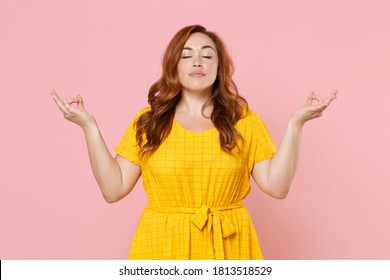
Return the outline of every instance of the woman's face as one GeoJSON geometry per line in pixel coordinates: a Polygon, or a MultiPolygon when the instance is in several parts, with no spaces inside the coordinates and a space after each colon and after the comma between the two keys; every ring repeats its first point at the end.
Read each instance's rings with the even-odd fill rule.
{"type": "Polygon", "coordinates": [[[180,82],[182,86],[182,92],[198,92],[211,94],[212,86],[216,79],[218,67],[218,56],[217,49],[213,41],[206,35],[202,33],[192,33],[183,47],[181,59],[180,58],[178,65],[178,74],[180,82]]]}

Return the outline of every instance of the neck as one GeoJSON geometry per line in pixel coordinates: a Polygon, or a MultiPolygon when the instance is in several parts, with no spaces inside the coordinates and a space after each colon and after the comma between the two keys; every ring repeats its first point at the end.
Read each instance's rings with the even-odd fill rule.
{"type": "MultiPolygon", "coordinates": [[[[205,104],[210,100],[211,92],[209,93],[198,93],[182,90],[181,96],[180,100],[176,106],[176,111],[178,112],[185,113],[191,116],[201,116],[202,114],[202,109],[205,104]]],[[[213,105],[211,104],[207,104],[203,111],[203,114],[208,117],[211,115],[213,109],[213,105]]]]}

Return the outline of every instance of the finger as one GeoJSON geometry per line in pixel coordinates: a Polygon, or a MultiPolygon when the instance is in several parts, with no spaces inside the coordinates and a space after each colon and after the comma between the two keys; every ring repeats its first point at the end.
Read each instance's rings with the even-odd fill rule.
{"type": "Polygon", "coordinates": [[[325,110],[329,105],[330,103],[334,98],[330,99],[329,99],[322,103],[317,105],[317,106],[312,109],[317,112],[321,112],[325,110]]]}
{"type": "Polygon", "coordinates": [[[67,103],[70,105],[75,104],[73,103],[78,103],[78,98],[76,97],[77,98],[72,98],[66,99],[67,103]]]}
{"type": "Polygon", "coordinates": [[[315,95],[315,94],[312,90],[312,93],[311,91],[307,99],[306,104],[306,105],[310,105],[312,102],[315,95]]]}
{"type": "Polygon", "coordinates": [[[328,97],[325,102],[327,106],[335,99],[337,98],[337,95],[338,91],[336,90],[334,90],[328,97]]]}
{"type": "MultiPolygon", "coordinates": [[[[53,98],[55,98],[59,101],[63,102],[62,100],[54,90],[50,92],[53,98]]],[[[75,98],[70,98],[72,99],[67,99],[67,101],[70,105],[71,104],[79,102],[77,100],[79,99],[75,98]]]]}
{"type": "Polygon", "coordinates": [[[64,103],[64,102],[59,99],[58,95],[54,94],[55,95],[52,95],[54,100],[56,104],[59,108],[64,114],[69,114],[69,110],[66,107],[64,103]]]}
{"type": "Polygon", "coordinates": [[[333,90],[328,97],[329,98],[335,98],[337,96],[338,90],[336,89],[337,90],[333,90]]]}
{"type": "Polygon", "coordinates": [[[84,109],[84,103],[82,98],[81,95],[79,95],[77,96],[78,102],[77,104],[79,109],[84,109]]]}
{"type": "Polygon", "coordinates": [[[58,98],[56,99],[60,100],[60,98],[57,93],[53,90],[49,93],[51,94],[53,98],[58,98]]]}
{"type": "Polygon", "coordinates": [[[327,105],[324,103],[320,103],[322,104],[314,105],[311,107],[311,111],[314,113],[318,113],[324,111],[326,109],[327,105]]]}
{"type": "Polygon", "coordinates": [[[70,116],[72,113],[74,113],[74,108],[72,107],[71,106],[67,99],[64,99],[63,103],[65,108],[70,116]]]}
{"type": "Polygon", "coordinates": [[[316,94],[313,98],[319,102],[320,104],[324,103],[324,101],[321,96],[317,95],[316,94]]]}
{"type": "Polygon", "coordinates": [[[313,102],[313,101],[317,101],[318,103],[319,104],[314,104],[315,105],[321,104],[325,102],[324,101],[319,95],[317,95],[312,91],[309,96],[307,100],[307,101],[306,105],[313,105],[313,102]]]}
{"type": "Polygon", "coordinates": [[[55,91],[52,91],[51,94],[54,100],[58,102],[56,103],[62,103],[63,105],[63,101],[62,100],[55,91]]]}
{"type": "Polygon", "coordinates": [[[330,101],[331,101],[337,98],[338,90],[337,89],[333,91],[330,95],[328,99],[330,99],[330,101]]]}

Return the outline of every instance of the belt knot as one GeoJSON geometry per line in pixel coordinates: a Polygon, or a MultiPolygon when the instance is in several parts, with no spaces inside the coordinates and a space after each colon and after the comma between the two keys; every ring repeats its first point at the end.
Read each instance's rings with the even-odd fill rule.
{"type": "Polygon", "coordinates": [[[239,202],[228,206],[218,207],[211,207],[204,205],[199,208],[173,207],[163,207],[151,205],[149,204],[148,208],[154,211],[161,212],[176,212],[193,214],[191,217],[191,221],[198,229],[202,231],[207,222],[209,231],[213,236],[212,240],[214,253],[217,260],[221,260],[225,259],[224,250],[223,239],[232,235],[236,232],[236,228],[228,216],[224,212],[227,210],[243,207],[242,202],[239,202]]]}
{"type": "Polygon", "coordinates": [[[223,212],[226,210],[237,208],[242,206],[242,203],[236,203],[238,204],[231,205],[227,207],[221,207],[215,208],[204,205],[199,208],[191,218],[191,222],[200,230],[202,231],[207,221],[211,222],[214,227],[214,231],[217,230],[216,227],[220,228],[222,231],[222,236],[225,238],[235,233],[236,229],[234,225],[231,221],[228,216],[226,216],[223,212]]]}

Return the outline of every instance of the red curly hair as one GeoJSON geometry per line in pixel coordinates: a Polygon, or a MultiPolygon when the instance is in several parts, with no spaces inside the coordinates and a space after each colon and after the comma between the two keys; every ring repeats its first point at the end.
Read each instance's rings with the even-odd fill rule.
{"type": "Polygon", "coordinates": [[[162,65],[163,72],[161,78],[150,87],[148,97],[148,102],[152,110],[143,113],[135,123],[137,143],[140,147],[140,157],[149,153],[153,153],[170,133],[175,112],[175,108],[181,97],[181,84],[179,80],[177,66],[182,55],[182,51],[187,40],[191,34],[199,32],[208,36],[215,43],[217,50],[219,63],[218,68],[217,77],[213,85],[212,92],[210,99],[203,107],[210,103],[213,103],[213,111],[211,115],[211,119],[214,124],[215,128],[219,131],[221,148],[226,152],[231,153],[233,148],[237,145],[237,138],[242,138],[240,134],[234,127],[238,120],[244,116],[244,109],[248,107],[247,101],[243,97],[239,95],[237,87],[232,78],[234,71],[234,65],[225,45],[218,35],[213,32],[207,31],[202,25],[192,25],[183,28],[177,32],[168,45],[163,58],[162,65]]]}

